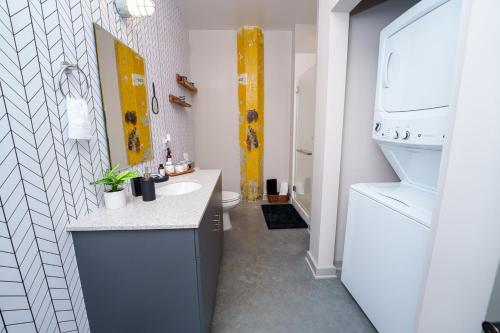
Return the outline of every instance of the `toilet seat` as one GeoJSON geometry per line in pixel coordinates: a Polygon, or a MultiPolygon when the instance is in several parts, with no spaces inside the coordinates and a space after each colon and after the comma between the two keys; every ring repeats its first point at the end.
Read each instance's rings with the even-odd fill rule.
{"type": "Polygon", "coordinates": [[[237,201],[241,200],[240,199],[240,194],[236,192],[226,191],[222,191],[222,203],[229,203],[237,201]]]}

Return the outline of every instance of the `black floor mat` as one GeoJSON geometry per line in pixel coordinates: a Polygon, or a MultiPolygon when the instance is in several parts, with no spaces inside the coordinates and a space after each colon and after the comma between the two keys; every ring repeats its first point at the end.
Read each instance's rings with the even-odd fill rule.
{"type": "Polygon", "coordinates": [[[300,216],[293,206],[294,205],[288,204],[276,204],[272,205],[261,205],[268,229],[282,229],[303,228],[307,228],[308,226],[300,216]]]}

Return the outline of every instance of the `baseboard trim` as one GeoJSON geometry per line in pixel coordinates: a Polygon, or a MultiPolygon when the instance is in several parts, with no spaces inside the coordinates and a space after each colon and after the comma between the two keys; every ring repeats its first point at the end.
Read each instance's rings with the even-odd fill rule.
{"type": "Polygon", "coordinates": [[[335,268],[336,266],[337,274],[338,278],[341,278],[343,262],[343,260],[335,260],[334,263],[335,268]]]}
{"type": "Polygon", "coordinates": [[[324,279],[337,278],[337,270],[335,266],[325,267],[318,267],[318,266],[312,255],[308,250],[305,259],[315,279],[324,279]]]}

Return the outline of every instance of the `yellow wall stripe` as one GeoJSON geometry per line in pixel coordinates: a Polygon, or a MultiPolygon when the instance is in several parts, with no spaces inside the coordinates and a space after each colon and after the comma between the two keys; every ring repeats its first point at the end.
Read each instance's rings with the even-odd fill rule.
{"type": "Polygon", "coordinates": [[[242,199],[249,201],[254,201],[262,199],[263,193],[263,172],[264,134],[264,48],[263,33],[261,29],[257,27],[244,27],[237,33],[238,63],[239,84],[238,86],[239,108],[240,171],[241,175],[240,183],[242,199]]]}

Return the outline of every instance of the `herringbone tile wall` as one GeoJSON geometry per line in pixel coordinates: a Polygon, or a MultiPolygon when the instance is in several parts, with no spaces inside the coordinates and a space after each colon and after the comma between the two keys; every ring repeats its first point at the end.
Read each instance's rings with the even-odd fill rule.
{"type": "MultiPolygon", "coordinates": [[[[116,13],[112,0],[0,0],[0,281],[0,332],[90,332],[78,274],[71,235],[64,231],[65,225],[101,206],[103,189],[88,185],[109,166],[106,137],[93,33],[93,22],[99,24],[144,56],[146,60],[149,91],[151,97],[151,83],[155,82],[161,112],[157,116],[151,113],[152,137],[156,159],[149,164],[154,170],[163,158],[161,142],[166,133],[172,134],[174,156],[181,156],[182,152],[193,152],[191,112],[173,107],[168,101],[168,93],[185,94],[175,82],[175,73],[189,73],[188,34],[179,11],[173,0],[156,1],[156,14],[148,18],[122,20],[116,13]],[[90,91],[87,101],[92,114],[93,138],[89,141],[68,140],[66,133],[67,121],[64,98],[58,88],[58,74],[63,60],[78,64],[89,79],[90,91]]],[[[64,88],[83,95],[85,88],[84,77],[76,76],[64,81],[64,88]]]]}

